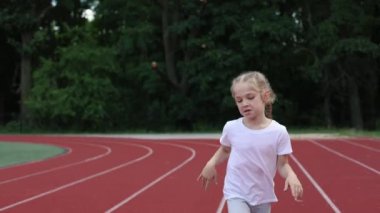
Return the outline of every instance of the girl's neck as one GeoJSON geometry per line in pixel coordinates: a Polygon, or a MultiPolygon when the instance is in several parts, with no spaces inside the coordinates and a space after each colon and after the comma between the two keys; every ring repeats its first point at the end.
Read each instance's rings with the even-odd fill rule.
{"type": "Polygon", "coordinates": [[[243,121],[244,125],[251,129],[260,130],[258,129],[263,129],[269,126],[272,120],[264,116],[262,118],[250,119],[246,117],[243,118],[243,121]]]}

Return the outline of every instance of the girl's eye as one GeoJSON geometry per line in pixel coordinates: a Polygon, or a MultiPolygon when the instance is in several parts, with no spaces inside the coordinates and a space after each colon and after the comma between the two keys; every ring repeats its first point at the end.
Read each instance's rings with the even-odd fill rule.
{"type": "Polygon", "coordinates": [[[237,99],[235,100],[237,103],[241,103],[242,101],[242,99],[237,99]]]}
{"type": "Polygon", "coordinates": [[[254,96],[249,96],[247,98],[250,100],[252,100],[256,97],[254,96]]]}

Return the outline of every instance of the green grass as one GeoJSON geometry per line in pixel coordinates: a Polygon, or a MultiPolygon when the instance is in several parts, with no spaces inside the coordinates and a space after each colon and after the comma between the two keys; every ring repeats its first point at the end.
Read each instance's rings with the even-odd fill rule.
{"type": "Polygon", "coordinates": [[[57,147],[48,145],[34,144],[23,143],[5,142],[0,141],[0,168],[3,167],[19,164],[49,158],[64,153],[65,151],[64,149],[57,147]]]}

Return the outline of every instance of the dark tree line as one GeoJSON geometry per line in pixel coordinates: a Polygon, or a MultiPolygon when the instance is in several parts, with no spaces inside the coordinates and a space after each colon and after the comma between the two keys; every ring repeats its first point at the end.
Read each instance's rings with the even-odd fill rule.
{"type": "Polygon", "coordinates": [[[0,60],[1,66],[0,121],[5,127],[20,122],[29,127],[54,130],[193,130],[220,129],[226,120],[239,116],[229,93],[230,80],[243,70],[261,70],[268,76],[278,96],[278,101],[274,107],[274,118],[290,126],[350,127],[357,129],[374,129],[379,127],[379,112],[380,100],[378,87],[380,54],[380,2],[371,0],[356,1],[352,0],[274,0],[260,1],[202,0],[198,1],[172,0],[97,0],[43,0],[35,1],[3,0],[0,4],[0,60]],[[95,19],[90,21],[83,17],[83,13],[87,8],[96,11],[95,19]]]}

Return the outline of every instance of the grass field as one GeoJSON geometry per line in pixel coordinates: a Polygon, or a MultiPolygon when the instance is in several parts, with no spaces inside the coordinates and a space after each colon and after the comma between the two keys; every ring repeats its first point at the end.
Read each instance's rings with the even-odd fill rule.
{"type": "Polygon", "coordinates": [[[0,168],[2,167],[34,161],[50,158],[63,153],[64,149],[55,146],[38,144],[22,143],[12,143],[0,141],[0,168]]]}

